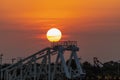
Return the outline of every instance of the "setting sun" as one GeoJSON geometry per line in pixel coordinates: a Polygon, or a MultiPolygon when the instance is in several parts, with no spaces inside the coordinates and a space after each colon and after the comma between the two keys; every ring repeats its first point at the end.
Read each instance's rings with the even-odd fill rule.
{"type": "Polygon", "coordinates": [[[57,42],[61,39],[62,35],[61,31],[59,29],[55,28],[50,28],[52,29],[48,30],[47,35],[47,39],[51,42],[57,42]]]}

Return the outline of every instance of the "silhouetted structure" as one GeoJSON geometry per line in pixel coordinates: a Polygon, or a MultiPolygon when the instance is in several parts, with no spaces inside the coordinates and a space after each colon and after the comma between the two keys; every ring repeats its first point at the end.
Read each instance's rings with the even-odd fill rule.
{"type": "Polygon", "coordinates": [[[4,68],[2,68],[1,73],[1,80],[55,80],[72,79],[82,79],[82,75],[83,76],[86,74],[83,71],[76,53],[79,49],[76,44],[77,44],[77,42],[71,41],[66,41],[62,42],[54,43],[55,44],[51,46],[53,47],[49,47],[42,50],[16,63],[4,68]],[[64,53],[65,55],[65,51],[71,51],[69,59],[70,60],[65,60],[64,53]],[[51,60],[52,56],[53,56],[55,55],[57,56],[54,63],[51,60]],[[74,59],[74,65],[76,65],[76,68],[72,67],[71,66],[71,62],[72,64],[74,59]],[[67,61],[67,65],[66,62],[66,61],[67,61]]]}
{"type": "Polygon", "coordinates": [[[82,66],[86,73],[86,77],[85,80],[120,80],[120,75],[118,73],[119,71],[118,70],[120,69],[120,65],[119,67],[120,63],[118,62],[111,61],[103,63],[99,61],[97,57],[94,57],[93,59],[94,65],[93,65],[88,62],[87,61],[82,64],[82,66]]]}

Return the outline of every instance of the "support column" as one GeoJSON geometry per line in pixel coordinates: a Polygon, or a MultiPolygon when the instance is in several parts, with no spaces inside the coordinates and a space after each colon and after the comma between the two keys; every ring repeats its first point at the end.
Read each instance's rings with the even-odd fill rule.
{"type": "Polygon", "coordinates": [[[0,54],[0,79],[2,80],[3,76],[2,78],[2,58],[3,54],[0,54]]]}
{"type": "Polygon", "coordinates": [[[47,51],[48,57],[48,80],[51,80],[51,60],[50,49],[47,51]]]}
{"type": "Polygon", "coordinates": [[[21,61],[20,65],[21,63],[20,68],[20,80],[23,80],[23,65],[21,61]]]}
{"type": "Polygon", "coordinates": [[[54,69],[52,73],[52,79],[50,80],[54,80],[55,73],[57,66],[59,59],[59,54],[58,54],[54,65],[54,69]]]}
{"type": "Polygon", "coordinates": [[[63,55],[64,49],[62,46],[59,46],[58,54],[60,55],[60,58],[62,62],[62,65],[64,69],[66,76],[67,77],[70,79],[71,78],[70,74],[68,70],[68,67],[67,66],[63,55]]]}
{"type": "Polygon", "coordinates": [[[34,60],[34,80],[38,79],[36,78],[37,72],[36,67],[37,69],[36,60],[36,55],[33,60],[34,60]]]}

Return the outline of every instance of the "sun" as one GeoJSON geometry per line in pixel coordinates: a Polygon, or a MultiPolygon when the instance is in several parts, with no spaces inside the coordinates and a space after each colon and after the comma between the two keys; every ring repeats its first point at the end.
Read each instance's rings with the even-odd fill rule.
{"type": "Polygon", "coordinates": [[[52,28],[50,29],[49,29],[46,35],[47,35],[47,39],[51,42],[56,42],[60,41],[60,40],[62,36],[62,34],[60,30],[56,28],[52,28]]]}

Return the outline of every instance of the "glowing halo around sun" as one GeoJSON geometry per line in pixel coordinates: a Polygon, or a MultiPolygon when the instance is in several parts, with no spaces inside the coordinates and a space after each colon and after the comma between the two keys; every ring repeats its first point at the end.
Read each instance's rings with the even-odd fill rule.
{"type": "Polygon", "coordinates": [[[47,39],[51,42],[56,42],[60,41],[60,40],[62,36],[62,34],[60,30],[56,28],[52,28],[50,29],[49,29],[46,35],[47,35],[47,39]]]}

